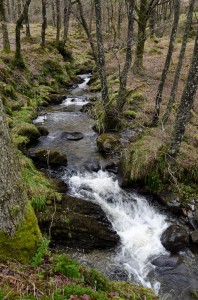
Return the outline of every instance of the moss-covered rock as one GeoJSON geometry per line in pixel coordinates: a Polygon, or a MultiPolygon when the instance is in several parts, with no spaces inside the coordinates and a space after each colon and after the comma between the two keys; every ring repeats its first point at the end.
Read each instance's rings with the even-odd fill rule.
{"type": "Polygon", "coordinates": [[[52,149],[51,149],[41,148],[43,149],[38,149],[35,153],[36,158],[37,158],[42,162],[48,163],[50,164],[59,166],[64,165],[66,166],[67,164],[67,158],[66,154],[61,151],[56,150],[52,149]]]}
{"type": "Polygon", "coordinates": [[[20,136],[24,136],[28,138],[30,142],[31,141],[36,141],[41,135],[39,131],[35,125],[27,123],[21,123],[13,128],[12,132],[20,136]]]}
{"type": "Polygon", "coordinates": [[[100,152],[101,151],[103,153],[109,154],[117,151],[119,147],[120,143],[120,139],[119,135],[118,135],[111,133],[102,133],[97,139],[97,144],[100,152]]]}
{"type": "Polygon", "coordinates": [[[20,262],[27,263],[31,260],[34,254],[41,239],[41,234],[39,229],[37,220],[35,215],[33,209],[30,204],[28,204],[26,210],[24,217],[24,219],[20,225],[18,225],[15,235],[10,237],[5,232],[0,231],[0,257],[6,259],[8,258],[15,259],[20,262]]]}

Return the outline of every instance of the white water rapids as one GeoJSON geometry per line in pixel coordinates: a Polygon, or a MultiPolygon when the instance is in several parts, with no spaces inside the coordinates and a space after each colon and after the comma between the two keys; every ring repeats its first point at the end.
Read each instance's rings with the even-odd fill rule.
{"type": "MultiPolygon", "coordinates": [[[[154,268],[151,263],[152,259],[166,252],[160,241],[160,237],[162,233],[168,225],[165,220],[165,216],[157,212],[154,208],[150,206],[148,202],[144,197],[137,194],[129,193],[120,188],[117,180],[109,172],[100,171],[98,172],[86,173],[74,175],[69,178],[69,186],[73,195],[83,197],[92,201],[100,205],[113,225],[121,240],[121,245],[115,259],[115,263],[122,266],[123,270],[128,273],[129,279],[146,287],[149,287],[158,292],[160,285],[156,280],[150,282],[147,277],[149,272],[154,268]]],[[[68,181],[67,175],[63,179],[68,181]]]]}

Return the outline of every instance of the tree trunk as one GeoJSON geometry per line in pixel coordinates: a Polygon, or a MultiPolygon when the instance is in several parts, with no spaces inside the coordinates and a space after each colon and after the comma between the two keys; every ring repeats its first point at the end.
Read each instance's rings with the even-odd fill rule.
{"type": "Polygon", "coordinates": [[[44,48],[46,44],[46,39],[45,41],[46,35],[47,20],[46,11],[46,6],[47,0],[42,0],[42,21],[41,36],[41,46],[44,48]]]}
{"type": "Polygon", "coordinates": [[[11,19],[13,23],[16,21],[16,9],[15,0],[11,0],[11,8],[12,14],[11,19]]]}
{"type": "Polygon", "coordinates": [[[5,11],[4,0],[3,0],[1,1],[0,2],[0,18],[2,26],[3,38],[3,50],[6,52],[10,52],[10,45],[8,33],[6,18],[5,11]]]}
{"type": "Polygon", "coordinates": [[[54,28],[56,25],[56,15],[54,2],[55,1],[51,0],[51,4],[52,16],[52,21],[54,28]]]}
{"type": "Polygon", "coordinates": [[[21,64],[23,61],[21,53],[21,27],[23,22],[27,17],[29,6],[31,2],[31,0],[26,0],[23,10],[20,16],[17,21],[16,26],[16,47],[15,58],[17,62],[21,64]]]}
{"type": "Polygon", "coordinates": [[[17,14],[18,18],[19,18],[22,12],[22,9],[21,0],[17,0],[17,14]]]}
{"type": "Polygon", "coordinates": [[[67,40],[69,27],[69,23],[71,10],[71,0],[64,0],[64,32],[63,37],[62,46],[64,49],[67,40]]]}
{"type": "Polygon", "coordinates": [[[127,82],[128,73],[131,65],[132,59],[132,46],[134,23],[134,13],[135,1],[133,0],[129,0],[129,4],[128,21],[128,29],[127,40],[126,53],[125,64],[122,72],[120,76],[120,85],[118,94],[118,98],[117,103],[119,113],[121,111],[122,111],[125,101],[126,88],[127,82]]]}
{"type": "Polygon", "coordinates": [[[195,0],[190,0],[187,17],[186,25],[183,37],[180,53],[178,60],[177,67],[174,78],[173,85],[171,90],[171,94],[169,100],[166,111],[162,119],[163,124],[166,124],[168,120],[175,102],[176,95],[179,81],[181,69],[182,69],[183,61],[186,49],[186,47],[190,30],[191,28],[193,13],[194,3],[195,5],[195,0]]]}
{"type": "MultiPolygon", "coordinates": [[[[114,124],[114,120],[112,120],[112,116],[110,112],[109,105],[109,97],[107,81],[106,74],[106,68],[105,57],[103,40],[102,31],[102,26],[101,5],[101,1],[99,0],[94,0],[95,5],[96,25],[96,32],[98,56],[97,59],[97,66],[101,84],[101,88],[102,100],[105,113],[104,120],[104,124],[105,130],[111,129],[112,125],[113,122],[114,124]]],[[[115,125],[113,124],[113,128],[115,125]]]]}
{"type": "Polygon", "coordinates": [[[30,38],[31,37],[30,28],[29,17],[29,13],[27,13],[26,20],[26,37],[30,38]]]}
{"type": "Polygon", "coordinates": [[[36,249],[37,244],[41,237],[36,218],[30,205],[27,199],[27,196],[21,179],[19,173],[16,155],[12,144],[10,135],[3,111],[2,101],[0,99],[0,154],[1,158],[0,163],[0,245],[1,243],[0,252],[0,257],[11,257],[21,261],[27,262],[34,253],[36,249]]]}
{"type": "Polygon", "coordinates": [[[97,65],[97,53],[93,39],[90,30],[89,32],[89,27],[87,23],[86,19],[84,15],[83,8],[81,0],[77,0],[78,6],[79,7],[80,19],[82,25],[85,31],[89,41],[92,52],[92,54],[97,65]]]}
{"type": "Polygon", "coordinates": [[[147,1],[145,0],[141,0],[140,3],[140,8],[138,11],[138,26],[137,45],[135,55],[135,62],[134,60],[133,70],[135,74],[141,73],[143,69],[143,59],[144,49],[146,38],[146,29],[148,18],[147,14],[148,14],[147,8],[148,9],[147,1]]]}
{"type": "Polygon", "coordinates": [[[168,154],[172,157],[176,157],[179,151],[182,139],[184,135],[186,127],[190,117],[191,111],[196,94],[197,89],[198,85],[198,28],[196,36],[194,49],[192,62],[190,68],[187,80],[182,96],[179,108],[177,114],[173,132],[172,134],[171,143],[168,150],[168,154]]]}
{"type": "Polygon", "coordinates": [[[56,42],[59,43],[60,39],[60,33],[61,25],[61,21],[60,6],[60,0],[56,0],[56,30],[57,28],[56,33],[56,42]]]}
{"type": "Polygon", "coordinates": [[[155,106],[152,123],[153,126],[156,126],[158,122],[159,118],[161,102],[162,102],[162,96],[163,90],[167,75],[171,60],[173,51],[174,49],[174,43],[176,36],[179,19],[180,13],[180,0],[175,0],[174,11],[174,20],[171,33],[168,51],[166,58],[165,64],[163,69],[160,81],[158,88],[157,94],[155,102],[155,106]]]}

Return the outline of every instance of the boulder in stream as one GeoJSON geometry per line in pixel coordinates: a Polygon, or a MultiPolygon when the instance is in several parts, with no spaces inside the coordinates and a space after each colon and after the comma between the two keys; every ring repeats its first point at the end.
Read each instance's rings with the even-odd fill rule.
{"type": "MultiPolygon", "coordinates": [[[[57,204],[56,212],[53,221],[51,229],[52,241],[55,241],[63,245],[71,247],[87,249],[104,249],[111,248],[118,244],[119,240],[119,237],[113,228],[110,222],[107,218],[104,212],[100,207],[100,206],[94,203],[68,195],[64,195],[62,202],[57,204]]],[[[43,232],[48,233],[54,211],[54,206],[48,206],[44,212],[38,212],[38,218],[40,227],[43,232]]]]}
{"type": "Polygon", "coordinates": [[[188,245],[189,241],[189,236],[185,228],[179,225],[173,224],[174,225],[170,225],[163,233],[161,237],[161,241],[163,246],[169,251],[174,253],[179,251],[183,249],[188,245]]]}
{"type": "Polygon", "coordinates": [[[166,206],[167,207],[172,211],[177,213],[181,212],[181,202],[178,196],[175,194],[171,192],[166,191],[162,191],[158,196],[159,196],[159,202],[166,206]]]}
{"type": "Polygon", "coordinates": [[[61,134],[61,138],[69,140],[76,141],[83,139],[84,136],[83,133],[79,132],[62,132],[61,134]]]}
{"type": "Polygon", "coordinates": [[[97,144],[100,152],[107,154],[109,154],[117,151],[120,144],[120,137],[118,135],[111,133],[102,133],[97,139],[97,144]]]}
{"type": "Polygon", "coordinates": [[[34,154],[36,158],[40,160],[42,162],[49,163],[50,165],[59,166],[66,166],[67,164],[67,158],[66,154],[61,151],[52,149],[42,148],[37,150],[36,150],[34,154]]]}
{"type": "Polygon", "coordinates": [[[66,97],[65,95],[55,94],[50,94],[49,97],[52,103],[55,104],[61,104],[62,102],[66,97]]]}

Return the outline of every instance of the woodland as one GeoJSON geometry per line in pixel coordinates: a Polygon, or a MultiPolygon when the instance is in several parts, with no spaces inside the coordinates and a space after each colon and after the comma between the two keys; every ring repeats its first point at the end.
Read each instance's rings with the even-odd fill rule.
{"type": "Polygon", "coordinates": [[[137,299],[141,300],[168,299],[190,300],[198,298],[198,99],[198,0],[12,0],[0,0],[0,193],[0,299],[108,300],[137,299]],[[109,261],[107,257],[119,255],[120,261],[114,259],[115,270],[105,271],[109,261]],[[77,251],[99,257],[97,261],[79,258],[77,251]],[[139,214],[142,220],[137,227],[133,227],[139,214]],[[126,228],[122,229],[120,223],[128,221],[126,228]],[[129,225],[131,220],[135,220],[133,225],[129,225]]]}

